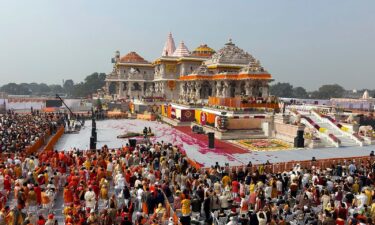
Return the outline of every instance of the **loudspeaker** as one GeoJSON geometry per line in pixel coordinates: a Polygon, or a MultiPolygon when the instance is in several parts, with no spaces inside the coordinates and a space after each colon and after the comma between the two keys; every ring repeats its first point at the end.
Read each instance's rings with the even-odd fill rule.
{"type": "Polygon", "coordinates": [[[137,140],[135,139],[128,139],[130,147],[135,148],[136,146],[137,140]]]}
{"type": "Polygon", "coordinates": [[[304,132],[303,130],[298,130],[297,133],[297,137],[303,138],[304,132]]]}
{"type": "Polygon", "coordinates": [[[96,149],[96,142],[94,137],[92,135],[90,138],[90,150],[96,149]]]}
{"type": "Polygon", "coordinates": [[[295,136],[294,143],[294,147],[299,148],[303,148],[304,146],[304,139],[302,135],[302,137],[298,136],[296,138],[295,136]]]}
{"type": "Polygon", "coordinates": [[[215,137],[214,139],[214,133],[213,132],[209,132],[208,135],[208,141],[209,143],[208,144],[209,148],[214,148],[214,141],[215,137]]]}

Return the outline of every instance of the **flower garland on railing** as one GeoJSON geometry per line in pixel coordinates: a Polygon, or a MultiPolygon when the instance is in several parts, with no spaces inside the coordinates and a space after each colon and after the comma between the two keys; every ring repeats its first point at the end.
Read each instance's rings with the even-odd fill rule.
{"type": "Polygon", "coordinates": [[[340,144],[341,142],[335,135],[330,133],[329,135],[328,135],[330,139],[334,141],[336,143],[340,144]]]}
{"type": "Polygon", "coordinates": [[[301,116],[301,118],[306,119],[304,120],[308,121],[308,123],[312,125],[315,129],[319,131],[320,130],[320,126],[314,122],[311,118],[305,116],[301,116]]]}
{"type": "Polygon", "coordinates": [[[340,129],[343,127],[340,123],[331,117],[325,114],[323,114],[316,110],[312,110],[315,112],[321,117],[327,119],[340,129]]]}

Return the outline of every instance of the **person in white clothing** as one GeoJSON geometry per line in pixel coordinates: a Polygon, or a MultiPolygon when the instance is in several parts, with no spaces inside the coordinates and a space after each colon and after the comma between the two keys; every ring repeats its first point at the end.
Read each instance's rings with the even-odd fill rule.
{"type": "Polygon", "coordinates": [[[96,197],[95,193],[92,189],[90,186],[88,192],[87,190],[84,196],[86,207],[91,209],[95,209],[96,203],[96,197]]]}
{"type": "Polygon", "coordinates": [[[259,220],[259,225],[266,225],[267,221],[267,217],[265,212],[263,211],[259,211],[257,214],[258,222],[259,220]]]}

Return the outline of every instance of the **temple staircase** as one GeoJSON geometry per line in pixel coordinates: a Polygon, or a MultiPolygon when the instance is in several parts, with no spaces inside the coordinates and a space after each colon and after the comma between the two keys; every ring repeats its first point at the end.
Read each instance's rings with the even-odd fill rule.
{"type": "Polygon", "coordinates": [[[329,143],[330,146],[340,147],[359,146],[363,146],[363,142],[359,140],[353,135],[342,130],[335,124],[331,118],[327,116],[323,117],[318,113],[313,110],[309,112],[300,112],[303,118],[301,122],[310,127],[312,127],[317,130],[317,133],[321,139],[329,143]],[[315,127],[314,124],[318,125],[319,129],[318,130],[316,125],[315,127]]]}

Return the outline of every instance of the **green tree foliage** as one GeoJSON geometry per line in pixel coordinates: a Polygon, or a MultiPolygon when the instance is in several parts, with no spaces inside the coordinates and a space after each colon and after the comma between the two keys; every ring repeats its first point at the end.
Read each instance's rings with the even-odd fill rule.
{"type": "Polygon", "coordinates": [[[88,97],[94,93],[96,93],[98,89],[102,88],[105,84],[105,73],[94,73],[84,78],[86,79],[82,82],[75,84],[73,80],[69,79],[64,82],[63,86],[54,84],[50,85],[43,83],[38,84],[34,82],[32,83],[20,83],[22,84],[10,83],[5,85],[0,88],[0,92],[5,92],[9,94],[16,95],[24,95],[47,96],[55,96],[55,94],[60,94],[65,93],[72,97],[88,97]]]}
{"type": "Polygon", "coordinates": [[[50,91],[51,93],[56,94],[62,93],[66,93],[64,89],[61,85],[51,84],[53,85],[49,85],[50,91]]]}
{"type": "Polygon", "coordinates": [[[296,87],[294,88],[293,89],[293,95],[292,93],[293,98],[308,98],[308,94],[306,90],[302,87],[296,87]]]}
{"type": "Polygon", "coordinates": [[[70,94],[72,91],[74,87],[74,81],[72,79],[68,79],[67,81],[66,79],[63,85],[63,89],[65,90],[65,92],[70,94]]]}
{"type": "Polygon", "coordinates": [[[31,92],[28,87],[24,84],[23,84],[10,83],[5,85],[0,88],[0,91],[5,92],[12,95],[30,95],[31,93],[31,92]]]}
{"type": "Polygon", "coordinates": [[[337,84],[331,84],[327,85],[322,85],[318,90],[313,92],[312,94],[312,98],[322,99],[339,98],[343,97],[344,92],[345,94],[345,89],[339,85],[337,84]]]}
{"type": "Polygon", "coordinates": [[[279,82],[275,84],[270,86],[270,94],[273,95],[280,97],[284,97],[288,98],[293,97],[293,86],[291,84],[287,83],[281,83],[279,82]]]}
{"type": "Polygon", "coordinates": [[[106,77],[105,73],[93,73],[85,78],[84,82],[80,82],[80,83],[74,85],[72,92],[70,94],[74,97],[87,97],[97,92],[98,89],[102,88],[105,84],[105,77],[106,77]]]}
{"type": "Polygon", "coordinates": [[[43,83],[37,84],[39,83],[32,83],[28,84],[20,84],[23,85],[30,90],[32,95],[44,95],[49,94],[51,90],[47,84],[43,83]]]}

